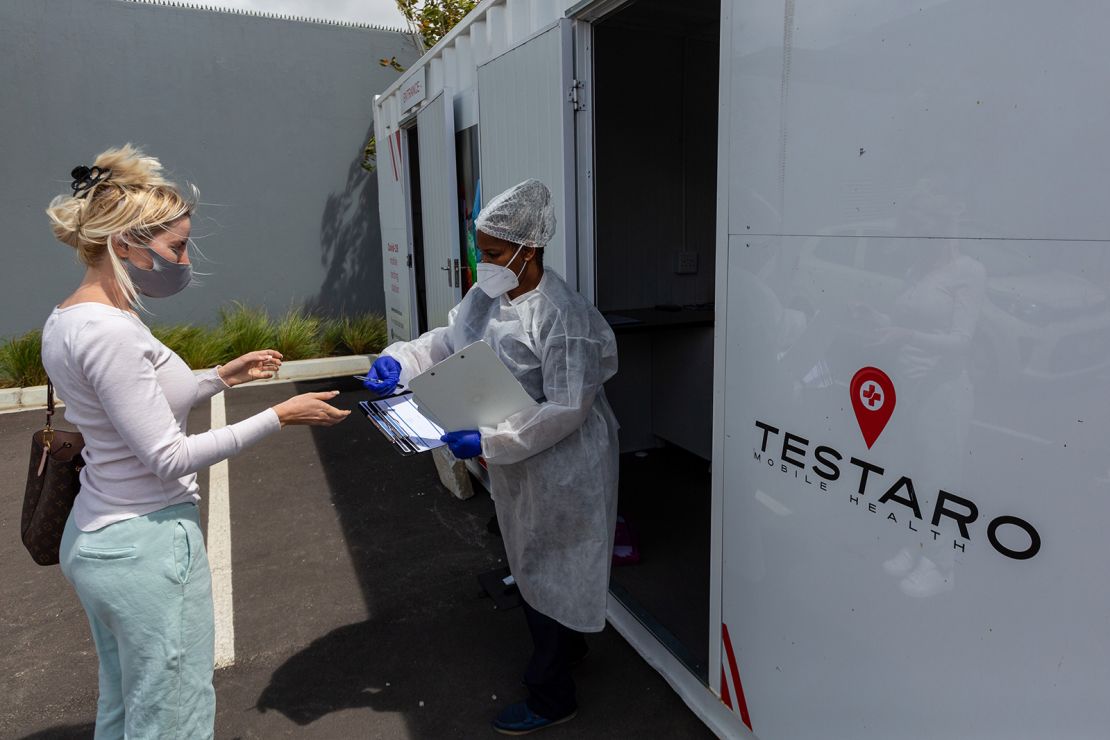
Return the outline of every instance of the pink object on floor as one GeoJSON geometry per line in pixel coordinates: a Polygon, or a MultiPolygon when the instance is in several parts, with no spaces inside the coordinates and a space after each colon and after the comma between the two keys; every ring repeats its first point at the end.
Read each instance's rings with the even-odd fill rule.
{"type": "Polygon", "coordinates": [[[612,563],[617,566],[639,564],[641,557],[635,536],[630,526],[623,516],[618,515],[615,532],[612,563]]]}

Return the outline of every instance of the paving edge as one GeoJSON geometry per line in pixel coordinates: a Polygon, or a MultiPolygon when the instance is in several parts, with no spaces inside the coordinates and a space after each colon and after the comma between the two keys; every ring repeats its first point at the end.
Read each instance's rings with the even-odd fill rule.
{"type": "MultiPolygon", "coordinates": [[[[376,355],[355,355],[347,356],[310,359],[284,362],[276,378],[269,380],[252,382],[251,387],[281,383],[362,374],[367,372],[376,355]]],[[[20,388],[0,388],[0,413],[42,408],[46,405],[46,385],[20,388]]]]}

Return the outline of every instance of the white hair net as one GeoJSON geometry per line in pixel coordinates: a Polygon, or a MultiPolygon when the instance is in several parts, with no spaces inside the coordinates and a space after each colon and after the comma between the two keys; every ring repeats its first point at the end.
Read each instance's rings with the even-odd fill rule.
{"type": "Polygon", "coordinates": [[[529,179],[512,187],[493,198],[481,211],[475,222],[476,229],[494,237],[519,244],[532,244],[541,248],[546,246],[555,233],[556,219],[550,190],[539,180],[529,179]]]}

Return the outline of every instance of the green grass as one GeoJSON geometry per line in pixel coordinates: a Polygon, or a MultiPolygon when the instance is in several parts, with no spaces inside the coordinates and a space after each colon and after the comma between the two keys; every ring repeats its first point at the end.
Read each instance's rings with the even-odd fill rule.
{"type": "Polygon", "coordinates": [[[208,368],[226,362],[231,356],[226,339],[219,329],[214,330],[206,327],[187,325],[175,325],[171,326],[156,326],[151,328],[152,333],[169,348],[179,355],[191,368],[198,369],[208,368]]]}
{"type": "Polygon", "coordinates": [[[386,345],[388,336],[385,318],[379,315],[369,314],[365,314],[355,317],[348,317],[341,320],[341,327],[340,334],[343,346],[352,354],[357,355],[379,353],[386,345]]]}
{"type": "MultiPolygon", "coordinates": [[[[376,313],[337,318],[325,318],[307,313],[302,309],[294,308],[274,322],[264,308],[252,307],[236,302],[220,310],[220,323],[214,327],[183,324],[153,326],[151,330],[155,337],[176,353],[193,369],[210,368],[255,350],[276,349],[288,360],[344,355],[366,355],[378,353],[387,343],[386,319],[376,313]]],[[[32,331],[22,336],[0,341],[0,387],[24,387],[46,384],[46,375],[41,363],[41,331],[32,331]]]]}
{"type": "Polygon", "coordinates": [[[341,355],[348,351],[343,342],[344,320],[335,318],[323,319],[320,330],[321,348],[321,354],[324,356],[330,356],[341,355]]]}
{"type": "Polygon", "coordinates": [[[322,343],[320,335],[322,319],[306,314],[301,309],[292,309],[278,321],[275,327],[275,342],[273,348],[280,352],[286,361],[318,357],[322,354],[322,343]]]}
{"type": "Polygon", "coordinates": [[[256,350],[275,348],[276,338],[276,328],[265,309],[250,307],[236,301],[231,306],[220,310],[221,322],[220,329],[224,335],[229,352],[228,358],[235,358],[256,350]]]}
{"type": "Polygon", "coordinates": [[[36,330],[15,338],[3,341],[0,345],[0,387],[20,387],[44,385],[47,379],[41,360],[41,332],[36,330]]]}

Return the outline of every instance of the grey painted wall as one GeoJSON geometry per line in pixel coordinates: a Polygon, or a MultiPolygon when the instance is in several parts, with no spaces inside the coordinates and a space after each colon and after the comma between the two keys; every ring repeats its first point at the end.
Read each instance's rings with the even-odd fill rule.
{"type": "Polygon", "coordinates": [[[299,302],[329,312],[382,311],[383,297],[376,178],[359,167],[363,145],[372,131],[372,97],[395,80],[398,73],[377,63],[394,55],[405,66],[418,56],[410,39],[400,33],[110,0],[3,0],[0,4],[0,206],[4,260],[0,273],[0,338],[39,327],[54,304],[70,293],[84,274],[71,249],[54,240],[43,210],[54,195],[68,190],[70,170],[110,146],[131,141],[161,159],[175,181],[196,183],[202,200],[193,231],[209,261],[197,260],[204,284],[171,299],[150,302],[151,322],[214,321],[218,307],[233,299],[267,307],[276,314],[299,302]]]}

